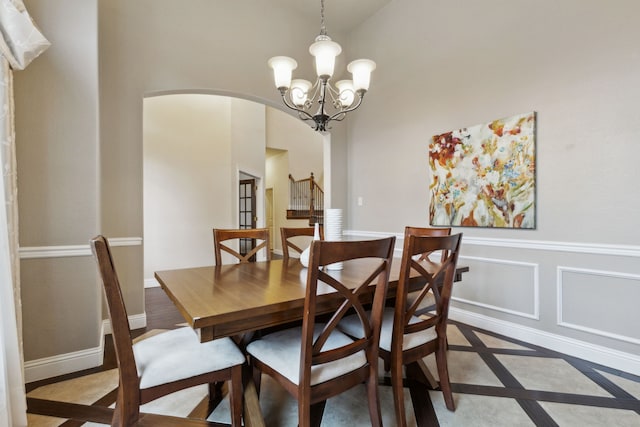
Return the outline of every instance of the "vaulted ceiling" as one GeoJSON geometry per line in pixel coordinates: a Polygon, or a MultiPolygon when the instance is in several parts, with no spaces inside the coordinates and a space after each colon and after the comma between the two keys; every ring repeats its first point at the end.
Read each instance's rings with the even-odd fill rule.
{"type": "MultiPolygon", "coordinates": [[[[392,0],[325,0],[325,22],[328,33],[331,34],[331,30],[347,33],[388,4],[392,0]]],[[[319,30],[320,26],[320,0],[270,0],[280,4],[284,7],[294,9],[308,19],[317,20],[319,30]]]]}

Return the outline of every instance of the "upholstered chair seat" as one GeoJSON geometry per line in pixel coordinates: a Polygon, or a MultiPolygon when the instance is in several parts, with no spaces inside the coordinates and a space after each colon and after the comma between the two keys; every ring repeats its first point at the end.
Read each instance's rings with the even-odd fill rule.
{"type": "MultiPolygon", "coordinates": [[[[393,307],[386,307],[383,314],[379,346],[381,350],[391,351],[391,343],[393,331],[394,311],[393,307]]],[[[406,334],[403,339],[403,351],[420,346],[430,341],[438,339],[435,326],[428,329],[413,333],[406,334]]],[[[362,336],[363,332],[360,322],[356,314],[343,318],[338,327],[349,336],[358,338],[362,336]]],[[[408,324],[418,323],[422,320],[413,315],[408,324]]]]}
{"type": "Polygon", "coordinates": [[[143,340],[133,345],[133,349],[138,373],[140,380],[140,390],[193,377],[213,371],[217,371],[229,368],[235,365],[242,365],[246,358],[230,338],[223,338],[201,344],[195,331],[191,328],[186,327],[164,332],[143,340]]]}
{"type": "MultiPolygon", "coordinates": [[[[256,357],[286,378],[294,384],[299,385],[300,372],[299,374],[300,363],[302,328],[295,327],[289,329],[276,332],[265,336],[260,339],[249,344],[246,350],[250,355],[256,357]]],[[[317,365],[311,367],[311,375],[310,386],[316,385],[356,370],[367,364],[366,356],[364,351],[360,351],[345,358],[335,361],[317,365]]],[[[355,341],[338,330],[334,330],[323,347],[324,351],[342,347],[355,341]]],[[[318,337],[324,326],[323,324],[316,324],[314,330],[314,341],[318,337]]]]}

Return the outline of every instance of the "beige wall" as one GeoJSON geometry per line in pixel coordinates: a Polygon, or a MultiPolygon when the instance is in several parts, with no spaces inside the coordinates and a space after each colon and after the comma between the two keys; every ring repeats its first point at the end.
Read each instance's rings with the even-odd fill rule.
{"type": "Polygon", "coordinates": [[[152,279],[154,271],[201,265],[211,265],[213,261],[212,228],[218,223],[227,228],[233,224],[232,195],[235,182],[231,179],[231,99],[226,97],[188,94],[152,97],[144,99],[144,154],[143,158],[144,182],[144,273],[145,281],[152,279]]]}
{"type": "MultiPolygon", "coordinates": [[[[371,57],[379,64],[363,106],[331,131],[331,148],[324,153],[330,158],[332,206],[347,209],[347,227],[355,234],[400,233],[404,225],[427,225],[429,172],[426,158],[428,139],[433,134],[531,110],[537,111],[537,230],[525,231],[465,228],[464,261],[473,267],[458,290],[453,314],[466,321],[571,351],[577,349],[594,360],[606,353],[609,362],[629,361],[628,369],[640,371],[638,331],[623,326],[640,322],[628,301],[638,300],[640,232],[632,225],[640,206],[637,195],[640,118],[638,114],[640,55],[638,16],[640,4],[634,0],[509,2],[494,0],[437,2],[393,1],[349,35],[331,32],[344,46],[344,58],[371,57]],[[592,324],[601,302],[613,313],[603,324],[592,324]],[[519,299],[499,299],[520,285],[519,299]],[[619,299],[597,299],[602,291],[619,299]]],[[[281,108],[265,60],[279,53],[298,58],[300,75],[314,74],[306,49],[317,33],[317,24],[262,0],[243,0],[234,2],[147,0],[58,0],[26,0],[30,12],[54,45],[25,71],[16,74],[17,129],[21,247],[84,245],[95,232],[125,239],[134,246],[117,249],[128,309],[133,316],[144,315],[142,246],[133,243],[143,235],[142,125],[144,96],[170,91],[237,95],[281,108]]],[[[85,254],[77,260],[84,268],[62,268],[69,260],[24,260],[25,354],[27,360],[68,355],[80,348],[98,354],[96,323],[78,324],[60,313],[86,308],[79,318],[87,319],[96,307],[98,292],[79,301],[73,291],[87,285],[90,257],[85,254]],[[47,306],[38,299],[43,289],[57,295],[47,306]],[[53,343],[57,335],[74,335],[73,342],[53,343]],[[55,333],[41,329],[47,321],[56,323],[55,333]]]]}
{"type": "Polygon", "coordinates": [[[99,211],[97,201],[99,196],[98,163],[99,138],[98,51],[97,1],[62,0],[57,2],[41,1],[26,2],[32,16],[53,45],[24,71],[15,72],[16,137],[18,178],[19,240],[21,248],[39,248],[39,253],[22,251],[21,274],[21,289],[23,310],[24,356],[26,361],[95,348],[103,341],[99,334],[102,316],[99,309],[101,292],[95,279],[95,263],[88,255],[88,241],[99,229],[99,211]],[[68,256],[75,245],[84,245],[85,256],[68,256]]]}
{"type": "Polygon", "coordinates": [[[536,230],[455,229],[464,233],[462,262],[471,266],[471,271],[455,291],[454,318],[588,358],[599,352],[602,362],[640,371],[640,350],[640,330],[628,326],[640,324],[640,312],[630,302],[640,299],[640,230],[634,226],[640,207],[636,183],[640,181],[638,164],[640,128],[638,76],[640,72],[640,28],[635,22],[640,10],[640,3],[633,0],[617,0],[606,3],[577,0],[531,2],[499,0],[434,2],[410,0],[392,2],[350,35],[349,48],[377,61],[372,87],[360,111],[352,116],[348,125],[349,223],[354,234],[378,232],[401,233],[405,225],[427,226],[429,199],[428,142],[432,135],[529,111],[537,112],[537,226],[536,230]],[[357,206],[357,197],[363,197],[363,206],[357,206]]]}

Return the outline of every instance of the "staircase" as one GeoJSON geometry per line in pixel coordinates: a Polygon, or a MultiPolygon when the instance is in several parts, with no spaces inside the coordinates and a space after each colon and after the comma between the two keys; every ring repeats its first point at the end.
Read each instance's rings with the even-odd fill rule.
{"type": "Polygon", "coordinates": [[[312,172],[309,178],[302,179],[296,181],[289,173],[289,206],[287,210],[287,219],[308,219],[310,227],[317,223],[323,226],[324,200],[324,193],[315,180],[312,172]]]}

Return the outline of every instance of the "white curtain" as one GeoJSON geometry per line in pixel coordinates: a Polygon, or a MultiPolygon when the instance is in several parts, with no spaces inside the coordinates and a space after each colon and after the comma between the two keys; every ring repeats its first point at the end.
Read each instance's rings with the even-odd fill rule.
{"type": "Polygon", "coordinates": [[[6,209],[0,209],[0,300],[2,304],[0,311],[0,426],[26,426],[27,422],[23,367],[18,242],[17,172],[16,168],[13,92],[13,81],[12,70],[22,70],[50,45],[33,23],[21,0],[0,0],[0,175],[0,201],[4,201],[6,209]]]}

